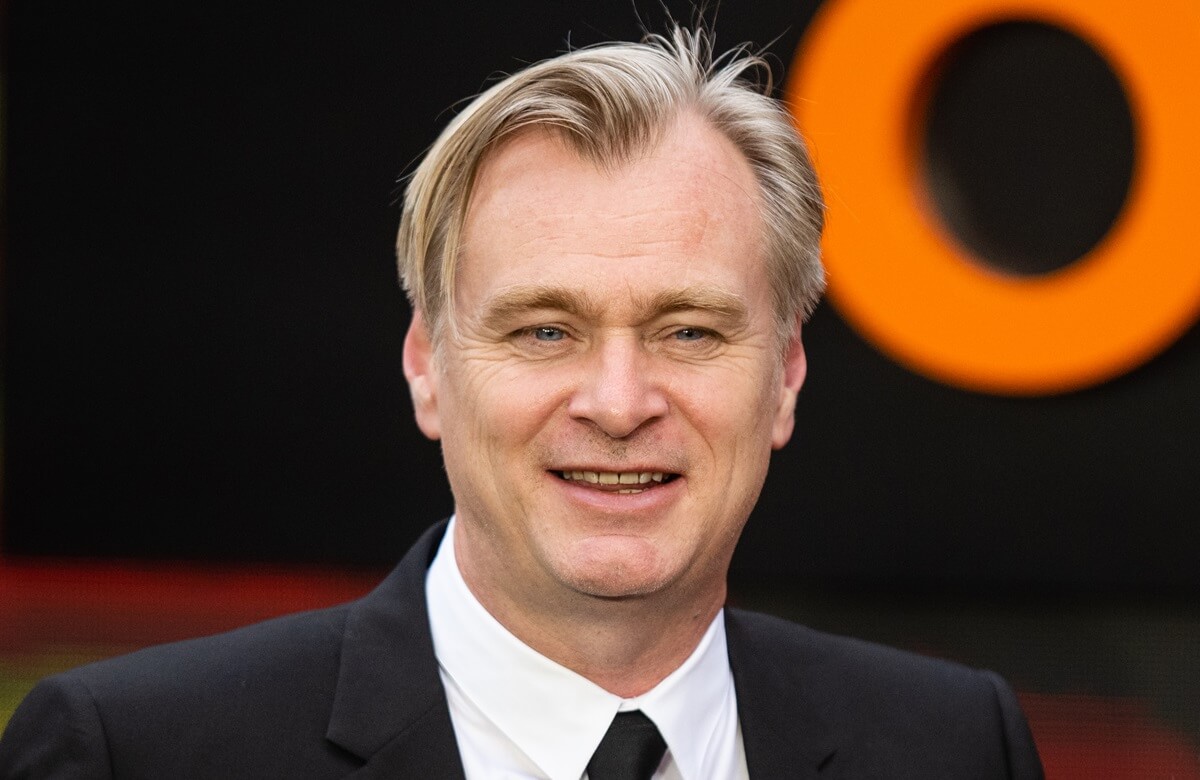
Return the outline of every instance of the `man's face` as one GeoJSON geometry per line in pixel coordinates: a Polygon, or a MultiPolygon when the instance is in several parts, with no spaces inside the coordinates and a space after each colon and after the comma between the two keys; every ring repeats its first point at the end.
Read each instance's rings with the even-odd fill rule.
{"type": "Polygon", "coordinates": [[[730,143],[698,119],[684,117],[655,148],[614,170],[601,171],[549,134],[529,130],[506,142],[483,162],[465,227],[452,316],[435,351],[419,318],[406,341],[405,363],[423,432],[440,440],[459,519],[458,556],[471,587],[518,601],[573,593],[609,597],[723,589],[729,558],[763,483],[772,447],[782,446],[791,435],[794,403],[805,369],[797,324],[791,344],[780,345],[764,256],[757,186],[749,165],[730,143]]]}

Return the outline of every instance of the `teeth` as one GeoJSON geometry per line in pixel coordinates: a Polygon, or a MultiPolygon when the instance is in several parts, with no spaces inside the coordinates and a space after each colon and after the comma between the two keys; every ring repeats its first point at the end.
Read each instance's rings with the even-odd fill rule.
{"type": "MultiPolygon", "coordinates": [[[[567,480],[582,481],[593,484],[612,485],[643,485],[653,482],[662,483],[666,475],[662,472],[611,472],[577,471],[560,471],[562,478],[567,480]]],[[[621,493],[634,492],[642,492],[639,490],[620,490],[621,493]]]]}

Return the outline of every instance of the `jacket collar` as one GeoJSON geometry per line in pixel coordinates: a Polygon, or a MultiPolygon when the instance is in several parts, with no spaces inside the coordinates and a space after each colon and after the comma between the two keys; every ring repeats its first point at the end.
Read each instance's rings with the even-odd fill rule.
{"type": "MultiPolygon", "coordinates": [[[[424,590],[425,575],[446,529],[445,520],[425,532],[386,579],[377,588],[350,608],[345,627],[339,676],[327,738],[368,763],[348,777],[361,780],[378,777],[433,777],[463,780],[464,774],[431,639],[424,590]]],[[[779,631],[758,623],[763,618],[726,608],[726,637],[738,700],[738,711],[748,766],[754,779],[818,778],[836,749],[832,733],[808,695],[813,688],[805,679],[814,670],[803,662],[805,653],[779,631]]]]}
{"type": "Polygon", "coordinates": [[[447,526],[443,521],[427,531],[379,586],[349,609],[343,638],[340,670],[327,737],[334,743],[367,761],[366,766],[349,776],[359,780],[376,777],[417,777],[464,778],[445,694],[440,679],[430,633],[424,591],[425,574],[447,526]]]}
{"type": "Polygon", "coordinates": [[[739,717],[750,776],[756,780],[792,778],[819,778],[836,749],[833,733],[810,696],[814,687],[807,678],[815,673],[814,666],[806,661],[807,653],[770,618],[726,608],[726,631],[729,656],[737,692],[739,717]]]}

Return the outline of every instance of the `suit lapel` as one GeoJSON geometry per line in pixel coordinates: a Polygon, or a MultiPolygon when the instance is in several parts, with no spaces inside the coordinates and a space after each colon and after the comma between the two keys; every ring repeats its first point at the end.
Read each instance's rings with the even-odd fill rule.
{"type": "Polygon", "coordinates": [[[426,607],[424,585],[427,568],[445,531],[444,521],[426,532],[383,583],[351,608],[346,623],[339,676],[327,737],[337,745],[367,761],[363,767],[349,776],[359,780],[377,777],[415,777],[464,778],[464,774],[433,648],[426,607]]]}
{"type": "Polygon", "coordinates": [[[728,650],[735,683],[739,716],[750,777],[759,780],[818,778],[829,765],[836,748],[832,732],[809,697],[804,680],[811,671],[805,666],[802,654],[793,652],[782,632],[772,631],[772,624],[738,610],[726,609],[726,627],[728,650]]]}
{"type": "MultiPolygon", "coordinates": [[[[426,532],[384,582],[350,609],[343,638],[341,666],[327,738],[365,761],[365,765],[347,777],[356,780],[373,778],[430,777],[463,780],[464,774],[432,644],[424,590],[426,571],[446,529],[443,521],[426,532]]],[[[773,623],[734,609],[726,609],[726,630],[729,655],[738,699],[738,710],[750,775],[756,780],[819,778],[836,750],[832,733],[808,697],[804,677],[811,672],[782,632],[772,630],[773,623]]]]}

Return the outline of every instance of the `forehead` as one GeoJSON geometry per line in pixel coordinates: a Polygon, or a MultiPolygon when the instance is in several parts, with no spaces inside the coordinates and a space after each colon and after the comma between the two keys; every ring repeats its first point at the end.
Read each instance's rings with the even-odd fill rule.
{"type": "Polygon", "coordinates": [[[750,165],[732,143],[703,120],[685,115],[668,127],[657,143],[615,166],[601,166],[577,154],[560,136],[538,129],[524,131],[505,142],[485,159],[479,171],[464,229],[456,296],[465,289],[476,292],[479,285],[503,284],[506,278],[522,276],[525,282],[532,270],[552,277],[560,273],[624,274],[639,267],[664,275],[706,276],[709,282],[723,276],[764,275],[760,202],[757,183],[750,165]]]}

